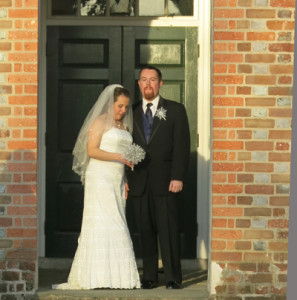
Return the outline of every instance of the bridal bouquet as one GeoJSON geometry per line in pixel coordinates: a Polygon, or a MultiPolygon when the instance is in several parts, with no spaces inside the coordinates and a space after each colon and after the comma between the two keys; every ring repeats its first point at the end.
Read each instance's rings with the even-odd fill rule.
{"type": "Polygon", "coordinates": [[[135,165],[137,164],[145,158],[145,152],[143,148],[138,145],[134,143],[133,143],[129,145],[129,146],[122,154],[123,158],[133,163],[132,170],[133,172],[133,166],[135,165]]]}

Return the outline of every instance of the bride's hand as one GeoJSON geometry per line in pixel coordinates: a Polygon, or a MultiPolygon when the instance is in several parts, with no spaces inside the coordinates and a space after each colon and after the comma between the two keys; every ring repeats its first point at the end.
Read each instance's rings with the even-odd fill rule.
{"type": "Polygon", "coordinates": [[[133,164],[129,161],[123,158],[121,154],[119,154],[119,158],[118,161],[126,165],[131,168],[133,167],[133,164]]]}

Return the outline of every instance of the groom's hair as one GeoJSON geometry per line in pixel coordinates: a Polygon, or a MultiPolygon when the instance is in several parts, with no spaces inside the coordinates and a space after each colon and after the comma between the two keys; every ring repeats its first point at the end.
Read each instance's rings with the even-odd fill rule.
{"type": "Polygon", "coordinates": [[[141,74],[144,69],[155,70],[157,73],[159,81],[163,80],[162,79],[162,72],[156,67],[149,65],[145,65],[147,66],[143,66],[140,71],[139,74],[139,79],[141,75],[141,74]]]}

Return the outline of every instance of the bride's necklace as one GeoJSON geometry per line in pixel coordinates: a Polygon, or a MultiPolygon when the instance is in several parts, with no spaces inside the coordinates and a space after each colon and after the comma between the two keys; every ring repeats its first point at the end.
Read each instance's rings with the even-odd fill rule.
{"type": "Polygon", "coordinates": [[[115,121],[115,124],[117,128],[121,128],[121,122],[115,121]]]}

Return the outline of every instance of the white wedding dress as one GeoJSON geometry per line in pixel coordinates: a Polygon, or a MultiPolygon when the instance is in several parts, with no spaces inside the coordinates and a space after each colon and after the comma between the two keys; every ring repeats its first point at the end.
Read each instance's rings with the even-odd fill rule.
{"type": "MultiPolygon", "coordinates": [[[[90,289],[101,288],[124,289],[140,288],[140,281],[129,231],[127,225],[125,214],[125,204],[126,206],[124,179],[124,164],[118,162],[102,161],[91,158],[86,171],[85,184],[84,207],[82,224],[80,236],[78,242],[78,246],[70,272],[67,283],[53,285],[53,289],[90,289]]],[[[110,152],[122,153],[128,145],[132,143],[132,138],[129,132],[113,127],[103,134],[101,142],[100,149],[110,152]]]]}

